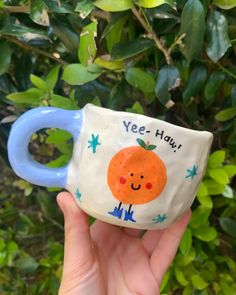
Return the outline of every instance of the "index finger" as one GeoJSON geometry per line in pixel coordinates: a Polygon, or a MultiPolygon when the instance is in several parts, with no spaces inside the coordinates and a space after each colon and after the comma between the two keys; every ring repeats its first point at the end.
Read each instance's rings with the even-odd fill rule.
{"type": "Polygon", "coordinates": [[[188,224],[191,217],[191,210],[189,210],[174,224],[168,228],[163,232],[159,241],[151,256],[150,261],[150,265],[154,275],[159,283],[160,284],[163,277],[169,266],[173,260],[175,256],[180,242],[184,232],[188,224]]]}

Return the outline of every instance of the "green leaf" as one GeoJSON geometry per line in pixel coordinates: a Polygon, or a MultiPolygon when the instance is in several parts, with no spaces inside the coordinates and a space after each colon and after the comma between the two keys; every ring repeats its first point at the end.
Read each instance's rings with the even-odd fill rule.
{"type": "Polygon", "coordinates": [[[0,265],[1,269],[3,265],[4,267],[6,263],[5,262],[6,256],[6,252],[5,251],[1,251],[0,254],[0,265]]]}
{"type": "Polygon", "coordinates": [[[31,7],[30,18],[36,23],[43,26],[49,26],[49,18],[48,14],[47,7],[44,2],[43,0],[32,0],[31,3],[31,7]]]}
{"type": "MultiPolygon", "coordinates": [[[[183,290],[182,295],[190,295],[192,292],[193,287],[192,284],[189,284],[183,288],[183,290]]],[[[205,295],[203,294],[202,294],[200,295],[205,295]]],[[[184,0],[180,0],[182,1],[184,0]]]]}
{"type": "Polygon", "coordinates": [[[96,79],[102,74],[102,70],[98,65],[94,64],[89,65],[86,67],[81,64],[71,64],[67,66],[66,66],[64,71],[63,74],[62,79],[71,85],[82,85],[96,79]]]}
{"type": "Polygon", "coordinates": [[[70,99],[59,95],[53,94],[51,95],[51,99],[49,100],[50,106],[57,107],[69,110],[74,110],[78,109],[78,105],[77,107],[76,102],[70,99]]]}
{"type": "Polygon", "coordinates": [[[94,7],[93,3],[88,0],[81,0],[83,1],[78,1],[78,2],[76,6],[75,11],[79,13],[79,16],[83,19],[84,19],[90,14],[94,7]]]}
{"type": "Polygon", "coordinates": [[[185,255],[184,256],[181,252],[177,254],[175,261],[176,265],[180,267],[183,267],[188,265],[192,263],[196,258],[196,250],[192,247],[189,252],[189,253],[185,255]]]}
{"type": "Polygon", "coordinates": [[[230,270],[235,271],[236,269],[236,264],[234,260],[232,258],[228,256],[221,256],[222,260],[227,263],[227,267],[228,266],[230,270]]]}
{"type": "Polygon", "coordinates": [[[201,183],[198,190],[197,195],[198,196],[203,197],[208,195],[208,191],[206,186],[202,181],[201,183]]]}
{"type": "Polygon", "coordinates": [[[118,70],[123,68],[124,67],[124,63],[122,61],[116,60],[114,61],[112,60],[110,55],[104,55],[97,58],[96,59],[94,63],[103,68],[111,70],[118,70]]]}
{"type": "Polygon", "coordinates": [[[26,214],[22,213],[20,213],[19,219],[17,223],[16,229],[15,230],[20,234],[25,235],[29,234],[29,231],[36,228],[35,224],[33,222],[26,214]]]}
{"type": "Polygon", "coordinates": [[[203,47],[204,36],[205,32],[205,15],[204,8],[202,4],[199,0],[188,0],[185,5],[182,12],[181,17],[181,22],[180,35],[185,34],[183,41],[184,46],[182,49],[183,53],[188,61],[191,62],[194,58],[198,57],[203,47]]]}
{"type": "Polygon", "coordinates": [[[235,7],[236,7],[236,1],[234,0],[215,0],[214,3],[217,6],[221,8],[226,10],[231,9],[235,7]]]}
{"type": "MultiPolygon", "coordinates": [[[[236,130],[232,132],[229,136],[227,140],[227,144],[230,145],[235,145],[236,143],[236,130]]],[[[235,120],[231,120],[233,121],[228,121],[230,124],[231,122],[230,127],[233,126],[235,120]]]]}
{"type": "Polygon", "coordinates": [[[165,273],[163,278],[161,282],[160,289],[161,294],[163,294],[163,292],[168,284],[168,283],[170,279],[171,274],[171,270],[169,268],[166,273],[165,273]]]}
{"type": "Polygon", "coordinates": [[[192,235],[205,242],[209,242],[215,240],[217,236],[217,232],[215,228],[208,226],[203,226],[205,227],[200,227],[192,230],[192,235]]]}
{"type": "Polygon", "coordinates": [[[156,99],[156,97],[155,92],[151,92],[153,93],[145,93],[145,101],[146,105],[149,105],[153,103],[156,99]]]}
{"type": "Polygon", "coordinates": [[[192,283],[195,289],[196,288],[198,290],[202,290],[206,288],[207,288],[208,284],[200,275],[196,274],[194,275],[192,275],[191,278],[192,283]]]}
{"type": "Polygon", "coordinates": [[[33,189],[32,184],[31,184],[28,182],[22,179],[21,179],[14,181],[13,185],[16,187],[17,187],[22,190],[24,190],[24,194],[25,196],[29,196],[31,193],[33,189]]]}
{"type": "Polygon", "coordinates": [[[49,1],[44,1],[47,3],[48,9],[51,13],[62,14],[72,14],[73,12],[73,6],[71,4],[62,2],[62,1],[55,0],[51,0],[49,1]]]}
{"type": "Polygon", "coordinates": [[[213,169],[209,170],[209,176],[216,181],[221,184],[225,185],[229,183],[229,179],[228,175],[225,171],[224,169],[220,168],[215,168],[217,169],[213,169]]]}
{"type": "Polygon", "coordinates": [[[228,108],[219,112],[215,115],[215,119],[221,122],[223,122],[233,119],[236,115],[236,107],[232,107],[228,108]]]}
{"type": "Polygon", "coordinates": [[[209,77],[205,86],[204,93],[204,103],[206,107],[213,103],[216,98],[217,93],[225,79],[225,74],[221,71],[216,71],[218,72],[213,72],[209,77]]]}
{"type": "Polygon", "coordinates": [[[54,143],[54,144],[59,151],[63,154],[71,155],[72,154],[73,144],[72,142],[62,142],[60,143],[54,143]]]}
{"type": "Polygon", "coordinates": [[[180,243],[180,250],[183,255],[184,255],[188,254],[192,246],[192,233],[190,229],[188,227],[185,231],[180,243]]]}
{"type": "Polygon", "coordinates": [[[183,272],[179,267],[175,267],[174,270],[175,275],[176,279],[180,285],[185,286],[186,286],[190,283],[189,282],[186,278],[183,272]]]}
{"type": "Polygon", "coordinates": [[[25,273],[34,273],[37,269],[39,265],[35,259],[31,256],[27,255],[27,256],[20,258],[17,262],[17,266],[19,269],[21,271],[25,273]]]}
{"type": "Polygon", "coordinates": [[[7,252],[13,254],[15,254],[19,252],[19,248],[17,244],[13,241],[9,241],[6,246],[7,252]]]}
{"type": "Polygon", "coordinates": [[[95,56],[96,58],[97,49],[95,39],[96,36],[97,38],[97,22],[96,20],[84,27],[80,35],[80,40],[78,54],[79,59],[82,65],[86,66],[93,63],[95,56]]]}
{"type": "Polygon", "coordinates": [[[212,61],[216,63],[226,52],[227,50],[231,45],[231,43],[228,34],[228,25],[227,20],[223,14],[218,11],[215,10],[209,14],[209,16],[207,20],[207,45],[206,50],[207,54],[212,61]]]}
{"type": "Polygon", "coordinates": [[[144,114],[144,111],[142,106],[139,101],[136,101],[132,106],[131,108],[126,108],[126,111],[129,112],[139,114],[144,114]]]}
{"type": "Polygon", "coordinates": [[[210,155],[208,162],[208,168],[210,169],[214,169],[220,167],[223,163],[225,159],[225,151],[224,151],[218,150],[220,151],[216,151],[210,155]]]}
{"type": "MultiPolygon", "coordinates": [[[[206,205],[207,206],[204,206],[205,200],[204,202],[205,197],[207,199],[209,198],[208,194],[208,190],[207,187],[204,182],[201,182],[199,188],[197,192],[197,197],[200,203],[205,207],[210,207],[206,205]]],[[[206,203],[209,204],[209,200],[206,200],[206,203]]]]}
{"type": "Polygon", "coordinates": [[[97,96],[91,101],[92,104],[96,106],[100,106],[101,107],[102,106],[100,98],[97,96]]]}
{"type": "Polygon", "coordinates": [[[144,148],[145,150],[149,151],[154,150],[157,146],[153,144],[147,145],[141,138],[137,138],[136,140],[140,146],[144,148]]]}
{"type": "Polygon", "coordinates": [[[173,100],[172,102],[170,91],[180,86],[180,78],[178,69],[175,66],[171,65],[166,65],[160,69],[157,79],[156,83],[155,92],[158,99],[166,108],[171,108],[174,104],[173,100]]]}
{"type": "Polygon", "coordinates": [[[0,239],[0,251],[4,251],[2,250],[4,249],[6,245],[3,239],[1,237],[0,239]]]}
{"type": "Polygon", "coordinates": [[[65,22],[63,23],[59,21],[59,19],[52,18],[51,22],[51,26],[53,30],[54,35],[58,37],[62,42],[64,46],[68,49],[68,51],[74,55],[76,55],[78,51],[79,38],[77,33],[68,26],[67,26],[65,22]]]}
{"type": "Polygon", "coordinates": [[[218,195],[223,193],[224,189],[224,185],[220,184],[213,180],[209,180],[211,179],[207,180],[204,180],[204,183],[207,187],[209,195],[218,195]]]}
{"type": "Polygon", "coordinates": [[[236,174],[236,165],[226,165],[223,167],[226,172],[227,173],[229,177],[234,177],[236,174]]]}
{"type": "Polygon", "coordinates": [[[148,145],[147,148],[147,150],[153,150],[158,146],[154,145],[150,144],[152,145],[148,145]]]}
{"type": "Polygon", "coordinates": [[[52,91],[55,87],[57,82],[60,68],[60,65],[57,66],[51,69],[48,75],[47,75],[45,83],[46,83],[46,88],[48,91],[52,91]]]}
{"type": "Polygon", "coordinates": [[[18,92],[10,94],[6,97],[10,100],[15,102],[16,103],[31,105],[38,105],[43,98],[43,94],[44,94],[41,89],[35,88],[31,88],[24,92],[18,92]]]}
{"type": "Polygon", "coordinates": [[[233,237],[236,238],[236,221],[230,218],[226,217],[223,217],[219,218],[220,225],[223,230],[228,234],[233,237]]]}
{"type": "Polygon", "coordinates": [[[103,10],[106,11],[116,12],[121,11],[127,10],[133,7],[133,1],[131,0],[121,0],[117,1],[111,0],[98,0],[94,2],[94,5],[103,10]]]}
{"type": "Polygon", "coordinates": [[[202,206],[208,208],[212,208],[213,206],[213,202],[210,196],[208,195],[202,196],[204,195],[199,195],[198,194],[197,199],[202,206]]]}
{"type": "Polygon", "coordinates": [[[0,76],[7,72],[10,66],[11,62],[11,56],[13,51],[8,43],[3,41],[0,41],[0,76]]]}
{"type": "Polygon", "coordinates": [[[68,132],[64,130],[58,129],[54,130],[50,130],[50,133],[48,137],[47,137],[45,142],[49,144],[65,142],[72,138],[72,135],[68,132]]]}
{"type": "Polygon", "coordinates": [[[5,26],[0,27],[0,34],[5,34],[10,36],[21,37],[22,40],[28,42],[34,40],[46,40],[48,41],[49,39],[45,31],[37,29],[20,24],[12,22],[8,22],[5,26]]]}
{"type": "Polygon", "coordinates": [[[134,56],[144,52],[149,49],[153,47],[154,45],[153,41],[149,40],[151,39],[143,38],[139,38],[134,40],[116,44],[113,46],[111,55],[113,59],[123,60],[134,56]]]}
{"type": "Polygon", "coordinates": [[[236,84],[232,86],[231,92],[230,96],[233,108],[234,107],[236,107],[236,84]]]}
{"type": "Polygon", "coordinates": [[[183,101],[185,105],[187,105],[191,103],[191,102],[194,98],[196,96],[202,91],[207,77],[207,70],[205,66],[199,65],[197,66],[195,66],[191,72],[186,87],[183,92],[183,101]]]}
{"type": "Polygon", "coordinates": [[[142,7],[147,8],[152,8],[157,7],[163,4],[167,4],[172,5],[174,4],[174,1],[172,0],[139,0],[137,4],[142,7]]]}
{"type": "Polygon", "coordinates": [[[133,68],[128,68],[126,72],[125,73],[125,77],[128,83],[134,87],[140,90],[144,93],[147,93],[154,92],[155,84],[155,83],[154,79],[152,75],[139,68],[135,67],[131,67],[133,68]]]}
{"type": "Polygon", "coordinates": [[[200,228],[206,223],[207,223],[208,218],[212,210],[212,209],[207,207],[201,206],[198,207],[198,208],[193,211],[190,223],[191,228],[200,228]]]}
{"type": "Polygon", "coordinates": [[[146,144],[142,139],[138,138],[136,140],[139,145],[145,149],[147,148],[147,145],[146,144]]]}
{"type": "Polygon", "coordinates": [[[6,245],[6,255],[5,260],[6,264],[8,267],[12,267],[13,266],[13,262],[15,258],[19,252],[19,248],[17,244],[13,241],[8,241],[6,245]]]}
{"type": "Polygon", "coordinates": [[[46,89],[46,85],[44,81],[39,77],[35,75],[31,74],[30,77],[31,82],[35,85],[33,86],[35,86],[43,91],[47,90],[46,89]]]}
{"type": "Polygon", "coordinates": [[[106,37],[106,42],[107,48],[109,53],[113,52],[112,51],[113,46],[121,41],[122,36],[124,32],[124,27],[126,23],[128,18],[127,15],[125,15],[123,16],[117,17],[113,19],[112,20],[105,29],[103,33],[102,37],[106,37]]]}
{"type": "Polygon", "coordinates": [[[234,195],[232,188],[230,186],[226,185],[222,194],[224,197],[231,199],[235,196],[234,195]]]}
{"type": "Polygon", "coordinates": [[[40,206],[40,210],[45,216],[52,217],[54,216],[55,218],[56,208],[55,201],[52,197],[51,199],[49,195],[46,191],[40,190],[38,191],[37,191],[35,203],[37,200],[38,205],[40,206]]]}
{"type": "Polygon", "coordinates": [[[48,163],[47,162],[47,167],[54,168],[62,167],[67,164],[68,164],[69,161],[71,157],[71,154],[64,154],[60,156],[57,159],[53,160],[48,163]]]}
{"type": "Polygon", "coordinates": [[[214,261],[208,260],[204,263],[206,267],[206,268],[212,272],[212,273],[215,272],[216,272],[217,268],[216,263],[214,261]]]}
{"type": "Polygon", "coordinates": [[[231,276],[227,274],[228,275],[223,274],[225,275],[222,275],[222,277],[220,281],[220,285],[222,292],[223,290],[223,295],[235,295],[235,291],[236,285],[234,280],[231,276]]]}

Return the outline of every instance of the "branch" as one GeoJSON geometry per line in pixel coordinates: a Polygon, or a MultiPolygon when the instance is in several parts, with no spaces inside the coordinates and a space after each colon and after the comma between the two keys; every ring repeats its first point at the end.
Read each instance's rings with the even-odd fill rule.
{"type": "Polygon", "coordinates": [[[105,11],[99,10],[95,9],[97,10],[93,10],[91,14],[92,17],[103,19],[107,21],[108,22],[112,21],[111,20],[111,16],[110,13],[109,13],[105,11]]]}
{"type": "Polygon", "coordinates": [[[135,15],[138,20],[150,37],[152,39],[153,39],[158,49],[164,54],[167,64],[171,64],[172,63],[172,59],[169,51],[161,42],[154,31],[153,30],[151,26],[149,26],[140,14],[138,10],[134,7],[132,9],[133,14],[135,15]]]}
{"type": "Polygon", "coordinates": [[[182,39],[183,41],[183,38],[187,35],[184,33],[178,37],[177,38],[171,45],[168,49],[168,54],[171,55],[172,53],[172,52],[176,46],[176,45],[180,45],[178,46],[183,47],[182,39]]]}
{"type": "Polygon", "coordinates": [[[63,65],[66,65],[67,63],[67,62],[61,59],[54,56],[54,55],[37,48],[27,44],[15,38],[8,36],[2,36],[2,38],[4,38],[10,42],[13,43],[26,50],[35,52],[36,53],[39,55],[41,55],[53,60],[63,65]]]}

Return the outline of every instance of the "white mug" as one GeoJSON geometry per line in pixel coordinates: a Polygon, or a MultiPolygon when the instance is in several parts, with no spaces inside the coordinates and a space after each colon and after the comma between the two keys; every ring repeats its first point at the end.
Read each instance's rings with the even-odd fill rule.
{"type": "Polygon", "coordinates": [[[137,114],[114,111],[88,104],[82,110],[70,111],[49,107],[38,108],[28,111],[15,122],[11,131],[8,143],[9,160],[16,174],[32,183],[49,187],[64,187],[73,194],[80,208],[92,216],[103,221],[120,226],[141,229],[159,229],[168,227],[176,221],[182,214],[188,210],[193,202],[204,173],[213,137],[211,133],[204,131],[196,131],[177,126],[160,120],[137,114]],[[28,144],[33,133],[41,128],[62,128],[72,133],[74,140],[73,156],[67,166],[59,168],[49,168],[34,161],[28,151],[28,144]]]}

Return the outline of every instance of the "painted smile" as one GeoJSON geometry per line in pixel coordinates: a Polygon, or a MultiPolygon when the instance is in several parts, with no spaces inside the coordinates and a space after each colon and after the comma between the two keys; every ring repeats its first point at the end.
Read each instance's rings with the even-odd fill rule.
{"type": "Polygon", "coordinates": [[[133,190],[139,190],[141,187],[140,183],[136,188],[132,182],[131,187],[133,190]]]}

